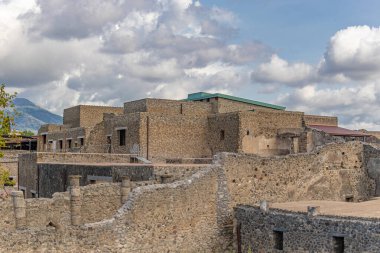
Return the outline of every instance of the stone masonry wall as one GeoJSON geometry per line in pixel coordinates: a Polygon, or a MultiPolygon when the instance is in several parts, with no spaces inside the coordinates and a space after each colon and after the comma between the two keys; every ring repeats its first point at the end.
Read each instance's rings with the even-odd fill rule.
{"type": "Polygon", "coordinates": [[[323,253],[334,252],[334,236],[344,237],[344,252],[350,253],[363,252],[378,252],[380,247],[380,242],[378,235],[380,232],[380,219],[363,219],[352,217],[318,216],[310,217],[305,213],[300,213],[271,209],[267,212],[262,212],[258,207],[242,206],[238,206],[235,210],[236,223],[240,225],[237,229],[240,229],[241,253],[252,252],[310,252],[323,253]],[[283,234],[283,251],[275,249],[275,240],[274,231],[281,231],[283,234]]]}
{"type": "Polygon", "coordinates": [[[310,115],[304,115],[304,120],[306,125],[321,125],[334,126],[338,126],[338,119],[337,117],[329,116],[310,115]]]}
{"type": "Polygon", "coordinates": [[[301,200],[328,200],[345,201],[345,197],[353,197],[354,201],[358,201],[367,200],[375,194],[375,181],[369,177],[363,159],[363,145],[358,142],[350,142],[341,144],[330,144],[310,154],[301,154],[266,158],[253,155],[222,154],[221,160],[225,175],[230,199],[229,207],[230,210],[238,204],[244,204],[253,205],[264,199],[273,202],[285,202],[301,200]]]}
{"type": "Polygon", "coordinates": [[[207,117],[191,116],[174,116],[168,117],[152,116],[148,116],[147,121],[147,125],[148,125],[146,134],[148,151],[147,149],[147,156],[149,160],[164,160],[168,158],[194,158],[211,157],[211,151],[207,143],[208,127],[207,117]]]}
{"type": "Polygon", "coordinates": [[[218,98],[218,100],[216,100],[210,101],[215,104],[214,107],[214,113],[224,113],[241,111],[260,110],[276,111],[277,110],[265,107],[263,107],[258,105],[254,105],[246,103],[235,101],[230,100],[222,98],[218,98]]]}
{"type": "Polygon", "coordinates": [[[239,146],[238,151],[246,153],[257,154],[266,156],[273,155],[283,155],[291,153],[293,144],[291,138],[279,137],[277,132],[282,129],[299,130],[299,133],[303,131],[302,119],[303,113],[295,112],[277,111],[273,110],[269,111],[258,110],[253,112],[243,112],[239,113],[239,146]]]}
{"type": "Polygon", "coordinates": [[[26,193],[24,193],[26,198],[31,198],[33,193],[29,190],[34,190],[36,191],[38,187],[37,184],[38,173],[37,166],[37,153],[28,153],[26,154],[19,155],[19,160],[18,165],[19,175],[18,182],[20,189],[24,189],[26,193]]]}
{"type": "MultiPolygon", "coordinates": [[[[351,194],[355,201],[367,199],[374,194],[373,181],[367,175],[363,144],[356,142],[339,144],[330,144],[311,154],[302,154],[279,157],[265,158],[252,155],[232,154],[225,153],[216,157],[215,164],[206,167],[185,180],[167,184],[145,186],[134,189],[129,195],[127,202],[109,219],[94,223],[52,230],[48,227],[35,229],[21,230],[12,233],[8,232],[0,233],[1,250],[6,251],[11,249],[26,252],[46,250],[64,252],[106,251],[111,252],[228,252],[227,248],[232,239],[232,209],[239,204],[255,204],[264,199],[275,202],[309,199],[341,200],[344,195],[351,194]]],[[[339,225],[335,226],[341,232],[339,225]]]]}
{"type": "Polygon", "coordinates": [[[40,227],[1,233],[0,238],[3,242],[0,246],[1,251],[34,252],[47,250],[61,252],[86,252],[90,251],[111,252],[203,252],[221,252],[218,248],[220,243],[219,230],[217,223],[217,194],[218,188],[215,170],[209,168],[197,173],[186,180],[165,185],[159,185],[145,186],[137,188],[130,193],[127,203],[110,219],[101,222],[74,227],[75,226],[56,228],[49,226],[44,228],[40,227]]]}
{"type": "Polygon", "coordinates": [[[208,117],[209,121],[209,134],[208,138],[212,153],[215,154],[219,152],[236,152],[239,148],[239,117],[238,113],[228,113],[224,114],[218,115],[213,115],[208,117]]]}

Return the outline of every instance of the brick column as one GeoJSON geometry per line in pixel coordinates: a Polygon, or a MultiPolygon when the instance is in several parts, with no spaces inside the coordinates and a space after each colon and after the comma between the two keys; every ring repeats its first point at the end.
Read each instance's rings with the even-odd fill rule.
{"type": "Polygon", "coordinates": [[[74,225],[80,225],[81,223],[81,199],[80,184],[80,180],[81,176],[77,175],[70,175],[69,178],[70,187],[69,189],[70,199],[71,219],[71,224],[74,225]]]}
{"type": "Polygon", "coordinates": [[[26,228],[26,204],[23,193],[22,191],[13,191],[11,194],[13,205],[14,210],[15,220],[16,229],[19,229],[26,228]]]}
{"type": "Polygon", "coordinates": [[[122,177],[121,190],[121,202],[122,204],[126,203],[127,199],[128,199],[128,195],[131,190],[131,182],[129,177],[128,176],[124,176],[122,177]]]}

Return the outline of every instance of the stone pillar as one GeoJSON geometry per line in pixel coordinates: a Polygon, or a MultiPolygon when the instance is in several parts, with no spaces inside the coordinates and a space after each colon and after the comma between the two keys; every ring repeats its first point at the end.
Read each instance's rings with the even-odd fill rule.
{"type": "Polygon", "coordinates": [[[13,191],[11,194],[13,205],[14,210],[15,220],[16,229],[19,229],[26,228],[26,203],[24,197],[24,195],[22,191],[13,191]]]}
{"type": "Polygon", "coordinates": [[[70,175],[69,178],[69,182],[70,186],[69,189],[70,199],[71,219],[71,224],[74,225],[80,225],[81,223],[81,199],[80,184],[80,180],[81,176],[77,175],[70,175]]]}
{"type": "Polygon", "coordinates": [[[308,206],[307,209],[307,214],[309,217],[313,217],[319,215],[320,211],[320,207],[318,206],[308,206]]]}
{"type": "Polygon", "coordinates": [[[131,182],[129,177],[128,176],[124,176],[122,177],[121,190],[121,202],[122,204],[126,203],[126,202],[128,198],[129,193],[131,190],[131,182]]]}
{"type": "Polygon", "coordinates": [[[263,212],[268,212],[270,207],[269,203],[265,200],[264,200],[260,202],[260,210],[263,212]]]}

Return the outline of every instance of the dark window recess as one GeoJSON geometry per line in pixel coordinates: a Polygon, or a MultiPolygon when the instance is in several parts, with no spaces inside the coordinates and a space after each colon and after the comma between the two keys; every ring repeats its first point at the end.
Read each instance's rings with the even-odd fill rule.
{"type": "Polygon", "coordinates": [[[344,253],[344,237],[340,236],[333,236],[333,252],[336,253],[344,253]]]}
{"type": "Polygon", "coordinates": [[[46,135],[42,135],[43,140],[43,144],[46,144],[47,142],[47,136],[46,135]]]}
{"type": "Polygon", "coordinates": [[[248,131],[247,129],[247,135],[251,134],[250,133],[249,129],[248,131]]]}
{"type": "Polygon", "coordinates": [[[62,150],[63,148],[63,140],[59,140],[59,149],[62,150]]]}
{"type": "Polygon", "coordinates": [[[126,144],[126,139],[125,141],[126,137],[126,130],[124,129],[120,130],[119,131],[119,145],[121,146],[125,146],[126,144]]]}
{"type": "Polygon", "coordinates": [[[31,191],[32,198],[36,198],[36,193],[32,192],[31,191]]]}
{"type": "Polygon", "coordinates": [[[22,191],[24,199],[25,197],[26,199],[26,193],[24,189],[19,189],[22,191]]]}
{"type": "Polygon", "coordinates": [[[206,98],[208,99],[205,101],[210,102],[210,98],[206,98]]]}
{"type": "Polygon", "coordinates": [[[284,243],[283,236],[283,232],[281,231],[273,231],[274,239],[274,248],[278,250],[283,250],[283,241],[284,243]]]}
{"type": "Polygon", "coordinates": [[[90,180],[90,184],[96,184],[96,180],[90,180]]]}
{"type": "Polygon", "coordinates": [[[67,147],[69,150],[72,146],[72,140],[70,139],[68,140],[67,141],[67,147]]]}
{"type": "Polygon", "coordinates": [[[222,130],[220,132],[220,140],[224,140],[225,138],[225,132],[226,131],[222,130]]]}
{"type": "Polygon", "coordinates": [[[79,138],[80,144],[80,146],[83,146],[84,144],[84,138],[79,138]]]}

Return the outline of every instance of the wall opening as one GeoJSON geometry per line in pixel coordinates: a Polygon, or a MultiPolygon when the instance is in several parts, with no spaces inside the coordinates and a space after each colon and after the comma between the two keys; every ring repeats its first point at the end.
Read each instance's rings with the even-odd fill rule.
{"type": "Polygon", "coordinates": [[[118,130],[119,134],[118,132],[119,140],[119,146],[125,146],[126,144],[126,130],[124,129],[118,130]]]}
{"type": "Polygon", "coordinates": [[[342,236],[333,236],[333,252],[336,253],[344,253],[344,237],[342,236]]]}
{"type": "Polygon", "coordinates": [[[63,150],[63,140],[59,140],[59,149],[62,150],[63,150]]]}
{"type": "Polygon", "coordinates": [[[43,140],[43,144],[46,144],[47,142],[47,136],[46,135],[42,135],[43,140]]]}
{"type": "Polygon", "coordinates": [[[222,130],[220,132],[220,140],[224,140],[225,138],[225,132],[226,131],[222,130]]]}
{"type": "Polygon", "coordinates": [[[69,139],[67,141],[67,149],[71,149],[72,147],[72,141],[73,140],[69,139]]]}
{"type": "Polygon", "coordinates": [[[84,146],[84,138],[79,138],[80,144],[80,146],[84,146]]]}
{"type": "Polygon", "coordinates": [[[353,195],[346,195],[345,197],[345,201],[348,202],[354,202],[354,198],[353,195]]]}
{"type": "Polygon", "coordinates": [[[281,250],[283,250],[283,242],[284,244],[283,235],[283,231],[273,231],[274,241],[274,249],[281,250]]]}

